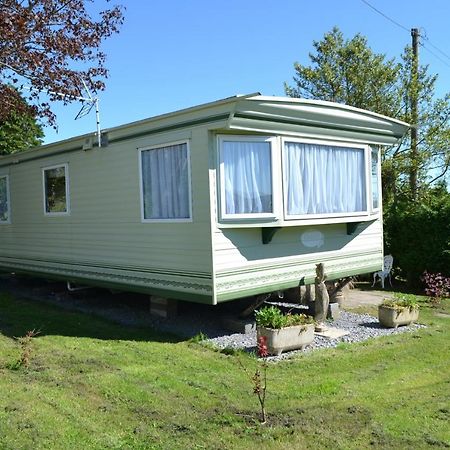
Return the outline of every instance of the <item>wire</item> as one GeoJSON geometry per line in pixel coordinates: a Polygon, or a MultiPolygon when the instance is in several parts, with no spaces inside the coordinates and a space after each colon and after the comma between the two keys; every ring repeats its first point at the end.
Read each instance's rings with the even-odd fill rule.
{"type": "Polygon", "coordinates": [[[393,19],[382,12],[376,8],[367,1],[365,0],[361,0],[361,1],[379,14],[388,20],[409,33],[410,31],[409,29],[397,22],[393,19]]]}
{"type": "Polygon", "coordinates": [[[421,36],[427,41],[429,45],[439,52],[440,54],[444,56],[448,59],[450,60],[450,56],[446,53],[433,44],[429,39],[426,33],[426,30],[422,28],[423,32],[423,33],[421,36]]]}
{"type": "Polygon", "coordinates": [[[426,50],[436,58],[444,64],[449,67],[450,67],[450,63],[442,58],[427,47],[424,43],[420,43],[420,46],[426,50]]]}
{"type": "MultiPolygon", "coordinates": [[[[360,0],[365,4],[373,10],[397,26],[406,31],[410,34],[410,30],[387,15],[372,5],[366,0],[360,0]]],[[[428,45],[432,47],[442,55],[446,57],[450,62],[450,56],[446,53],[433,44],[426,35],[426,31],[423,29],[420,30],[424,32],[418,36],[422,37],[426,41],[428,45]]],[[[418,43],[431,54],[444,64],[450,67],[449,62],[445,60],[434,52],[424,44],[424,41],[418,43]]]]}

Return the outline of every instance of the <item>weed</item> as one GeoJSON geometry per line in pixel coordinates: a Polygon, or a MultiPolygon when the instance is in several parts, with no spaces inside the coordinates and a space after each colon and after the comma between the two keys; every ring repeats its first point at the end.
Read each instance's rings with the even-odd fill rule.
{"type": "Polygon", "coordinates": [[[208,339],[208,336],[201,331],[195,335],[191,338],[190,338],[189,342],[194,343],[202,343],[208,339]]]}
{"type": "Polygon", "coordinates": [[[238,359],[239,364],[244,371],[249,377],[253,385],[253,393],[257,395],[260,406],[261,413],[260,420],[261,425],[267,423],[267,416],[266,411],[265,404],[267,385],[267,371],[268,365],[266,359],[261,363],[260,367],[257,367],[253,375],[249,372],[240,359],[238,359]]]}
{"type": "Polygon", "coordinates": [[[30,363],[31,356],[32,350],[32,339],[39,334],[40,331],[30,330],[23,336],[18,338],[14,338],[18,341],[20,347],[21,353],[19,359],[13,363],[8,366],[11,370],[17,370],[22,367],[28,368],[30,363]]]}

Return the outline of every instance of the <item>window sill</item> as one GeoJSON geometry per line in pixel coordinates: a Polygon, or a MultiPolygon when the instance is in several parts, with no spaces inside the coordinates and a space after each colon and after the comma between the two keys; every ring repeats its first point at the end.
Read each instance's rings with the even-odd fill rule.
{"type": "Polygon", "coordinates": [[[273,218],[237,219],[220,219],[216,225],[218,229],[235,228],[264,228],[310,226],[336,224],[349,224],[374,221],[380,218],[381,216],[379,211],[369,214],[350,216],[310,218],[294,219],[285,220],[281,219],[273,218]]]}

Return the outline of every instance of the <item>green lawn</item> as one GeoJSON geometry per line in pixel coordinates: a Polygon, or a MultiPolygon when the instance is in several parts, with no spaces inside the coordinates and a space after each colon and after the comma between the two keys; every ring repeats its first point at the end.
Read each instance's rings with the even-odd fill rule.
{"type": "MultiPolygon", "coordinates": [[[[204,346],[140,328],[127,328],[87,315],[65,311],[46,304],[16,299],[6,294],[0,294],[0,449],[244,449],[363,449],[367,448],[400,449],[450,448],[450,317],[440,313],[450,313],[449,303],[438,308],[421,309],[421,321],[429,326],[417,332],[376,339],[355,345],[342,344],[336,349],[315,352],[269,366],[267,396],[268,424],[258,424],[258,404],[248,377],[239,365],[237,356],[228,356],[204,346]],[[32,341],[32,353],[29,367],[14,368],[21,352],[16,338],[33,329],[41,331],[32,341]]],[[[254,357],[241,354],[240,361],[253,372],[258,363],[254,357]]]]}

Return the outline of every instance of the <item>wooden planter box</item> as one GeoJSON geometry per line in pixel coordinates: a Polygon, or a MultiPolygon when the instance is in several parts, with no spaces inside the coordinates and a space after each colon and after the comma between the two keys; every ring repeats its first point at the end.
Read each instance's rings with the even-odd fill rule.
{"type": "Polygon", "coordinates": [[[380,324],[385,327],[392,328],[396,328],[401,325],[408,325],[418,320],[419,314],[419,310],[416,308],[405,308],[397,309],[381,305],[378,308],[378,316],[380,324]]]}
{"type": "Polygon", "coordinates": [[[273,329],[261,327],[257,327],[257,338],[264,335],[267,339],[267,348],[269,353],[273,355],[280,355],[282,352],[287,350],[302,349],[307,345],[313,342],[314,338],[314,324],[307,324],[303,325],[299,325],[278,329],[273,329]]]}

